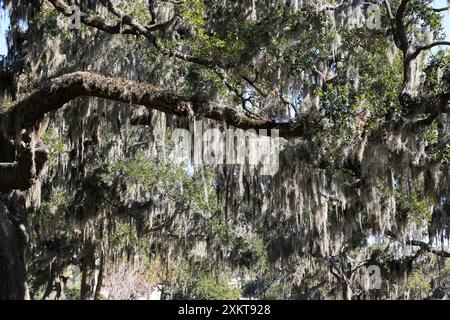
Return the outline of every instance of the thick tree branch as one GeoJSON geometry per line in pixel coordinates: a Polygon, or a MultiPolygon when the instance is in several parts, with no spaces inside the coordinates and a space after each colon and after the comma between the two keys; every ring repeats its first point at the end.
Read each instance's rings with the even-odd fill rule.
{"type": "Polygon", "coordinates": [[[100,1],[108,10],[110,12],[120,19],[120,22],[131,27],[134,30],[143,35],[150,36],[151,38],[151,34],[147,28],[143,26],[136,20],[132,17],[128,15],[125,14],[114,5],[111,0],[100,0],[100,1]]]}
{"type": "Polygon", "coordinates": [[[450,41],[437,41],[430,44],[418,47],[413,53],[408,56],[408,59],[413,60],[417,58],[421,52],[432,49],[433,48],[437,46],[450,46],[450,41]]]}
{"type": "Polygon", "coordinates": [[[21,151],[17,161],[10,163],[0,163],[0,193],[8,192],[12,190],[20,190],[24,191],[29,189],[40,174],[47,160],[47,152],[43,145],[33,146],[23,144],[21,147],[21,151]]]}
{"type": "Polygon", "coordinates": [[[30,128],[37,124],[44,114],[58,109],[78,97],[85,97],[89,96],[107,99],[144,106],[149,109],[157,110],[169,114],[190,118],[198,116],[222,122],[234,127],[246,130],[251,129],[278,129],[281,137],[303,137],[313,135],[319,128],[306,117],[297,123],[279,123],[271,119],[261,119],[252,117],[233,107],[225,106],[214,103],[181,96],[169,91],[163,90],[147,83],[106,77],[98,74],[87,72],[77,72],[46,81],[36,90],[19,101],[11,104],[0,115],[4,130],[9,135],[15,135],[19,129],[30,128]]]}
{"type": "Polygon", "coordinates": [[[444,11],[450,10],[450,2],[448,7],[438,8],[433,8],[432,10],[437,13],[446,12],[444,11]]]}
{"type": "MultiPolygon", "coordinates": [[[[97,29],[104,32],[111,34],[131,34],[139,36],[140,35],[151,36],[150,32],[144,28],[145,29],[134,28],[132,25],[130,29],[127,25],[120,21],[113,25],[109,24],[102,20],[97,17],[92,17],[87,15],[83,13],[80,18],[81,22],[86,25],[97,29]],[[144,34],[141,32],[145,30],[144,34]]],[[[72,13],[70,6],[62,0],[48,0],[54,7],[58,12],[62,13],[65,17],[70,17],[72,13]]]]}
{"type": "MultiPolygon", "coordinates": [[[[450,258],[450,252],[443,249],[438,249],[431,246],[430,244],[420,240],[407,240],[405,244],[409,246],[417,247],[421,248],[420,249],[415,255],[410,258],[415,259],[423,252],[429,252],[444,258],[450,258]]],[[[387,231],[387,235],[397,241],[399,241],[398,235],[391,231],[387,231]]]]}
{"type": "Polygon", "coordinates": [[[409,240],[408,242],[407,240],[407,245],[418,247],[427,252],[429,252],[444,258],[450,258],[450,252],[442,249],[442,250],[434,248],[425,242],[416,240],[409,240]]]}
{"type": "Polygon", "coordinates": [[[408,39],[406,29],[406,27],[404,23],[404,17],[406,13],[407,7],[410,1],[411,0],[402,0],[399,6],[395,16],[395,28],[394,32],[395,32],[396,43],[400,50],[402,50],[405,55],[408,50],[410,45],[408,39]]]}
{"type": "MultiPolygon", "coordinates": [[[[404,70],[403,89],[400,95],[400,102],[406,111],[410,111],[410,93],[408,92],[412,79],[413,68],[412,68],[414,60],[424,51],[429,50],[437,46],[446,45],[450,45],[450,41],[436,41],[430,44],[415,47],[410,41],[408,36],[407,25],[404,20],[408,10],[408,6],[411,0],[402,0],[396,12],[394,20],[392,14],[392,10],[388,1],[384,1],[387,10],[392,24],[392,29],[396,46],[402,51],[404,60],[404,70]]],[[[440,100],[438,104],[442,106],[442,102],[440,100]]],[[[421,100],[426,100],[425,98],[421,98],[421,100]]],[[[431,113],[436,111],[436,110],[429,112],[431,113]]],[[[435,109],[436,105],[432,108],[435,109]]],[[[446,104],[448,100],[444,102],[446,104]]]]}

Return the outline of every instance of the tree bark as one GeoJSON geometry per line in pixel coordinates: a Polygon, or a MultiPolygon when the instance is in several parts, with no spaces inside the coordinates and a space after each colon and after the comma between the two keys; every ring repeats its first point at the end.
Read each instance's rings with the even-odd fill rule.
{"type": "Polygon", "coordinates": [[[95,291],[94,300],[100,300],[101,298],[101,291],[103,283],[104,271],[104,262],[105,258],[104,255],[103,250],[101,250],[100,263],[99,270],[97,278],[96,288],[95,291]]]}
{"type": "Polygon", "coordinates": [[[349,283],[348,281],[343,281],[342,285],[343,287],[343,300],[352,300],[353,293],[349,283]]]}
{"type": "Polygon", "coordinates": [[[39,176],[48,158],[47,152],[41,140],[36,141],[35,137],[26,137],[25,141],[22,141],[17,148],[18,157],[15,160],[15,148],[6,143],[7,139],[1,138],[0,145],[0,193],[7,193],[13,190],[19,190],[24,191],[28,190],[39,176]]]}
{"type": "Polygon", "coordinates": [[[176,93],[156,87],[148,83],[117,78],[112,78],[89,72],[77,72],[49,80],[41,85],[39,89],[31,93],[19,101],[13,103],[6,107],[6,111],[0,112],[0,119],[6,135],[14,136],[18,130],[25,128],[31,128],[38,123],[46,113],[57,110],[75,98],[90,96],[143,106],[151,110],[157,110],[165,113],[188,118],[199,116],[224,123],[243,130],[252,129],[258,130],[263,129],[278,129],[280,137],[302,137],[312,135],[316,129],[314,124],[309,121],[305,115],[299,123],[279,123],[272,119],[265,119],[257,118],[233,107],[218,104],[196,98],[181,96],[176,93]]]}
{"type": "Polygon", "coordinates": [[[95,245],[92,239],[90,238],[85,240],[84,251],[82,266],[82,274],[81,285],[80,300],[90,300],[93,298],[95,285],[95,245]]]}
{"type": "Polygon", "coordinates": [[[25,252],[27,241],[27,236],[25,230],[25,226],[21,221],[26,215],[25,204],[16,202],[17,199],[9,199],[5,200],[0,197],[0,300],[25,300],[27,291],[26,286],[25,252]]]}

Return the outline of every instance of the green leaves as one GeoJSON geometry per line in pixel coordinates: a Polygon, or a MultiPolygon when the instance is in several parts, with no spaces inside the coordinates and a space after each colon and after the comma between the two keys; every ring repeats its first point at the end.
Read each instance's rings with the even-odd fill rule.
{"type": "Polygon", "coordinates": [[[170,162],[159,161],[140,152],[135,156],[137,157],[120,160],[111,164],[105,164],[108,168],[108,172],[102,175],[104,181],[110,184],[117,178],[128,181],[128,183],[138,186],[147,192],[155,192],[157,189],[161,196],[168,198],[174,199],[175,202],[191,204],[191,208],[205,214],[215,212],[216,208],[216,198],[213,185],[214,177],[211,171],[197,172],[193,174],[188,173],[192,169],[181,165],[176,165],[170,162]]]}
{"type": "Polygon", "coordinates": [[[429,279],[428,275],[430,271],[427,267],[419,267],[411,273],[408,277],[407,281],[406,288],[411,291],[412,294],[418,296],[419,299],[421,293],[429,293],[432,288],[430,282],[431,284],[431,279],[429,279]]]}
{"type": "Polygon", "coordinates": [[[426,76],[424,84],[424,88],[429,95],[433,94],[438,95],[450,91],[450,49],[447,49],[436,52],[431,58],[424,71],[426,76]]]}
{"type": "Polygon", "coordinates": [[[214,278],[204,277],[206,278],[201,278],[194,282],[192,290],[192,295],[195,299],[200,300],[235,300],[239,299],[240,293],[240,289],[232,289],[226,281],[218,281],[214,278]]]}
{"type": "Polygon", "coordinates": [[[432,212],[431,207],[429,201],[425,196],[423,191],[417,186],[414,190],[412,190],[410,195],[403,194],[399,191],[397,191],[396,197],[398,208],[398,213],[403,213],[406,218],[410,221],[417,224],[419,226],[426,226],[428,222],[430,222],[432,218],[432,212]]]}
{"type": "Polygon", "coordinates": [[[48,167],[49,165],[50,170],[55,168],[58,164],[59,157],[63,156],[66,151],[66,144],[67,142],[65,138],[58,134],[54,126],[50,126],[42,138],[42,140],[46,146],[49,152],[48,167]]]}

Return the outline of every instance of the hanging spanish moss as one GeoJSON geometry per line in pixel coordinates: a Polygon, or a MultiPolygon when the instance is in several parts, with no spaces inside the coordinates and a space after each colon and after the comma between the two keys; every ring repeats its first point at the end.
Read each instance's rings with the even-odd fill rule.
{"type": "MultiPolygon", "coordinates": [[[[9,14],[8,54],[0,59],[0,150],[0,178],[12,167],[25,177],[0,187],[0,222],[12,219],[13,205],[23,200],[22,224],[30,239],[27,278],[32,299],[91,299],[210,298],[201,289],[211,282],[228,295],[214,298],[351,299],[431,299],[441,287],[448,291],[450,195],[448,97],[450,70],[448,50],[439,26],[432,24],[441,17],[428,0],[403,8],[398,0],[383,6],[360,1],[215,1],[27,1],[0,1],[9,14]],[[207,148],[221,143],[233,146],[232,155],[243,163],[207,163],[207,148]],[[72,15],[65,11],[75,2],[83,13],[79,28],[72,28],[72,15]],[[381,270],[382,282],[375,290],[369,274],[373,265],[381,270]],[[188,133],[183,157],[177,153],[178,132],[188,133]],[[272,152],[271,161],[253,164],[253,156],[272,152]],[[42,103],[42,107],[33,105],[35,114],[20,113],[28,101],[42,103]],[[249,130],[259,133],[278,134],[280,139],[255,138],[249,130]],[[222,138],[219,142],[204,133],[218,128],[222,138]],[[400,25],[394,25],[394,14],[403,15],[400,25]],[[85,80],[70,80],[80,74],[86,76],[85,80]],[[230,130],[238,130],[241,135],[229,136],[230,130]],[[78,267],[81,274],[66,275],[78,267]]],[[[227,157],[213,150],[214,157],[227,157]]]]}

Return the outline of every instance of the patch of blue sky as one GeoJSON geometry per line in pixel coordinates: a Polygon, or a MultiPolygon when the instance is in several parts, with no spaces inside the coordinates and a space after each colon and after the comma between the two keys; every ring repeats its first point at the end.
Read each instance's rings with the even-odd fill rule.
{"type": "Polygon", "coordinates": [[[10,24],[9,17],[7,13],[7,11],[0,7],[0,55],[6,55],[7,53],[7,49],[6,34],[10,24]]]}
{"type": "MultiPolygon", "coordinates": [[[[443,24],[444,31],[446,35],[446,39],[449,40],[450,40],[450,9],[441,13],[442,16],[444,17],[443,24]]],[[[444,8],[449,6],[448,1],[449,0],[435,0],[433,4],[433,7],[436,8],[444,8]]]]}

